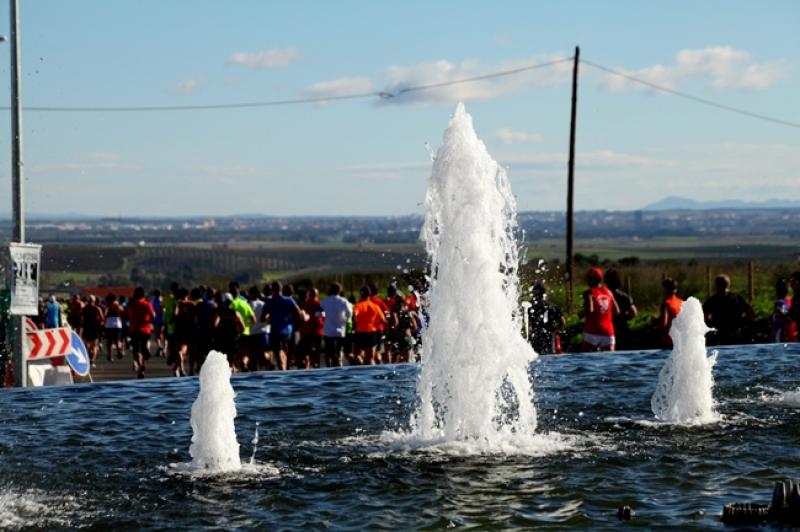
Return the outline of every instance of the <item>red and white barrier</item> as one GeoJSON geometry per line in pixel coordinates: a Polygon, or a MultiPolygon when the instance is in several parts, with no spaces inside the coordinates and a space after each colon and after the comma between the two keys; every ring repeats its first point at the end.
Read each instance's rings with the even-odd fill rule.
{"type": "Polygon", "coordinates": [[[66,328],[55,328],[34,331],[26,333],[26,339],[28,346],[28,360],[39,360],[64,356],[71,350],[70,330],[66,328]]]}

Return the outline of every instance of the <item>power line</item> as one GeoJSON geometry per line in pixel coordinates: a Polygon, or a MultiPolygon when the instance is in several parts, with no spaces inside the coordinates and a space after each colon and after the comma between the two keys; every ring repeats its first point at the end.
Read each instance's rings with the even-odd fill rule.
{"type": "MultiPolygon", "coordinates": [[[[548,62],[533,64],[518,68],[467,78],[442,82],[433,84],[412,86],[403,88],[395,92],[381,91],[356,93],[345,95],[312,97],[291,99],[235,103],[197,105],[167,106],[84,106],[76,107],[54,106],[37,106],[25,107],[24,111],[35,112],[156,112],[212,110],[254,108],[331,102],[335,101],[371,98],[393,99],[411,92],[428,90],[442,87],[468,83],[506,76],[516,75],[523,72],[551,66],[573,60],[569,57],[548,62]]],[[[9,107],[2,107],[4,111],[9,107]]]]}
{"type": "Polygon", "coordinates": [[[800,128],[800,123],[793,122],[756,113],[746,110],[719,103],[703,98],[672,89],[659,85],[589,61],[581,58],[580,62],[592,67],[649,87],[659,91],[667,93],[686,99],[727,111],[773,123],[795,128],[800,128]]]}
{"type": "Polygon", "coordinates": [[[384,97],[395,97],[409,92],[432,89],[447,86],[478,81],[505,76],[515,75],[523,72],[567,62],[572,61],[573,57],[564,58],[543,63],[535,64],[515,69],[492,73],[484,75],[432,84],[403,88],[395,94],[387,93],[380,93],[384,97]]]}

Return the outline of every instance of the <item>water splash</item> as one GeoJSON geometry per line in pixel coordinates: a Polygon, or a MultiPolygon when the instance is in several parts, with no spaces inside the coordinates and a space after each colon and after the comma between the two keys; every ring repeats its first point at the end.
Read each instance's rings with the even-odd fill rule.
{"type": "Polygon", "coordinates": [[[651,400],[652,410],[658,420],[684,424],[700,424],[718,421],[720,417],[716,411],[713,396],[714,381],[712,371],[717,355],[716,351],[707,357],[705,336],[711,329],[706,326],[701,304],[696,298],[690,297],[683,304],[680,312],[673,322],[669,333],[674,345],[673,349],[660,373],[657,386],[651,400]]]}
{"type": "Polygon", "coordinates": [[[236,411],[234,400],[235,394],[230,382],[231,372],[229,364],[225,355],[216,351],[211,351],[202,366],[199,377],[200,390],[191,410],[192,441],[189,451],[192,458],[191,468],[196,471],[215,473],[238,471],[242,468],[239,453],[239,446],[236,436],[234,422],[236,411]]]}
{"type": "Polygon", "coordinates": [[[529,442],[536,428],[536,414],[528,369],[537,355],[521,335],[521,317],[518,311],[518,251],[515,233],[517,227],[515,202],[505,170],[490,155],[475,133],[470,116],[459,103],[444,135],[444,140],[435,157],[426,195],[427,214],[422,232],[430,262],[429,319],[423,334],[422,365],[417,389],[420,405],[411,420],[411,436],[423,442],[469,442],[481,450],[508,449],[517,440],[529,442]]]}
{"type": "Polygon", "coordinates": [[[258,428],[261,423],[257,422],[255,424],[255,431],[253,439],[250,441],[253,446],[252,453],[249,461],[249,465],[255,465],[255,458],[257,450],[257,446],[259,441],[259,437],[258,428]]]}

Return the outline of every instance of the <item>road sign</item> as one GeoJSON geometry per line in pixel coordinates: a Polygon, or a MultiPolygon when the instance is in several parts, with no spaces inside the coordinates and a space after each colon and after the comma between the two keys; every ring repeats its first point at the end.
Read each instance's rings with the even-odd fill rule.
{"type": "Polygon", "coordinates": [[[80,376],[84,376],[88,375],[90,368],[90,362],[87,350],[80,336],[75,331],[71,331],[71,349],[67,352],[66,357],[67,362],[75,373],[80,376]]]}
{"type": "Polygon", "coordinates": [[[66,328],[54,328],[52,329],[37,330],[27,332],[26,337],[28,344],[28,349],[27,360],[37,360],[64,356],[68,354],[71,348],[71,330],[66,328]]]}
{"type": "Polygon", "coordinates": [[[41,245],[31,244],[9,243],[9,254],[11,262],[10,274],[11,302],[10,314],[15,315],[38,315],[39,275],[41,245]]]}

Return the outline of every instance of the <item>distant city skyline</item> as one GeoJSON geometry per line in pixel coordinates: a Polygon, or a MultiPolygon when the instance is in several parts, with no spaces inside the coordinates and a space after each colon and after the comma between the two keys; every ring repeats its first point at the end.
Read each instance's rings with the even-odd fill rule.
{"type": "MultiPolygon", "coordinates": [[[[664,7],[636,2],[543,4],[518,1],[491,6],[479,2],[394,4],[362,2],[164,2],[120,0],[114,2],[41,0],[20,5],[24,107],[126,107],[208,105],[327,97],[387,91],[474,77],[569,57],[577,44],[587,60],[666,87],[790,122],[800,122],[797,37],[800,5],[790,2],[703,4],[679,1],[664,7]]],[[[42,213],[81,213],[104,216],[287,215],[397,215],[421,213],[431,164],[425,143],[436,149],[457,101],[463,101],[491,155],[507,168],[520,211],[564,210],[571,66],[570,61],[514,75],[414,92],[387,99],[376,98],[244,109],[143,112],[25,112],[23,119],[27,211],[42,213]]],[[[749,118],[660,93],[581,64],[577,143],[576,210],[634,210],[672,195],[700,201],[725,200],[757,201],[800,198],[800,130],[749,118]]],[[[9,125],[0,143],[0,197],[7,198],[0,211],[10,211],[9,125]]],[[[8,83],[0,83],[0,97],[9,102],[8,83]]],[[[0,26],[8,28],[8,12],[0,12],[0,26]]],[[[8,59],[1,60],[0,71],[8,79],[8,59]]]]}

